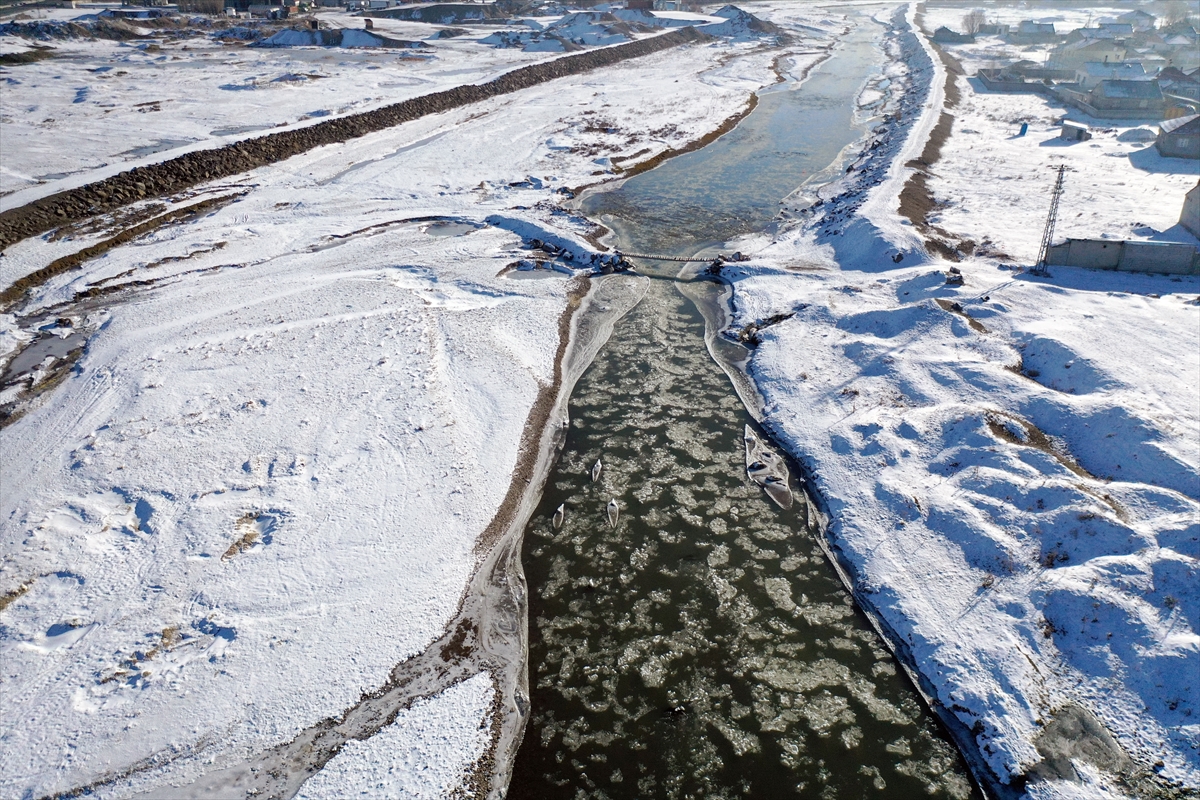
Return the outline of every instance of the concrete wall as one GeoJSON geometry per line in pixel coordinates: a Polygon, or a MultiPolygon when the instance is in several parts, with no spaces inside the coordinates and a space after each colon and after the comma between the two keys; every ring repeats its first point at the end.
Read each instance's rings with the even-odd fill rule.
{"type": "Polygon", "coordinates": [[[976,75],[981,84],[990,91],[1012,93],[1048,93],[1048,87],[1041,82],[1018,80],[1006,80],[1001,77],[1000,70],[991,70],[979,69],[976,75]]]}
{"type": "Polygon", "coordinates": [[[1053,266],[1073,266],[1097,269],[1164,274],[1200,274],[1200,251],[1191,245],[1170,243],[1081,239],[1069,239],[1064,243],[1052,246],[1047,255],[1047,264],[1053,266]]]}

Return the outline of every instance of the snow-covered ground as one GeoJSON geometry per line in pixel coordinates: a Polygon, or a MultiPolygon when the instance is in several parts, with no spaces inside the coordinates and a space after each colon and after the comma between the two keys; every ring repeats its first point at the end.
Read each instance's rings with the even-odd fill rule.
{"type": "MultiPolygon", "coordinates": [[[[37,796],[97,782],[101,795],[158,794],[249,758],[350,707],[443,633],[481,556],[474,547],[507,493],[532,404],[553,378],[563,315],[575,303],[571,270],[507,271],[528,254],[521,237],[556,238],[585,255],[587,225],[561,212],[555,191],[611,178],[617,169],[696,139],[742,108],[750,91],[774,80],[772,53],[749,41],[678,48],[314,151],[203,191],[200,197],[246,192],[202,218],[143,237],[48,283],[21,312],[66,316],[90,337],[76,370],[3,433],[0,644],[4,669],[0,793],[37,796]],[[123,282],[132,290],[107,300],[78,295],[123,282]]],[[[1077,706],[1102,721],[1135,766],[1111,757],[1108,767],[1200,787],[1200,725],[1195,720],[1200,654],[1200,487],[1200,282],[1059,268],[1048,281],[1000,266],[1033,259],[1053,164],[1071,163],[1060,233],[1181,239],[1171,228],[1195,172],[1107,132],[1070,147],[1052,140],[1055,109],[1040,98],[974,95],[964,79],[953,133],[932,171],[938,226],[1006,254],[959,263],[967,285],[948,287],[895,200],[942,107],[942,69],[919,48],[885,72],[893,88],[933,82],[924,113],[905,117],[877,163],[822,192],[824,222],[738,243],[755,261],[727,268],[739,326],[783,312],[795,316],[763,329],[750,365],[770,428],[809,467],[831,514],[830,538],[857,573],[859,594],[905,646],[929,688],[977,739],[983,757],[1001,779],[1039,771],[1027,786],[1034,798],[1119,796],[1114,780],[1078,755],[1076,783],[1054,778],[1055,722],[1077,706]],[[1025,139],[1008,139],[1023,118],[1032,123],[1025,139]]],[[[5,208],[139,163],[320,114],[351,112],[491,76],[548,54],[438,38],[432,59],[313,49],[264,50],[165,41],[158,52],[103,42],[54,42],[67,56],[7,69],[3,115],[5,208]]],[[[313,797],[406,792],[435,797],[470,779],[495,718],[495,677],[483,672],[405,710],[371,739],[349,742],[302,791],[313,797]]],[[[781,3],[752,10],[799,33],[797,73],[838,26],[836,12],[781,3]]],[[[3,286],[107,235],[80,231],[72,239],[22,241],[0,261],[3,286]]],[[[381,35],[426,41],[440,26],[376,20],[381,35]]],[[[28,337],[11,315],[0,318],[4,354],[28,337]]]]}
{"type": "MultiPolygon", "coordinates": [[[[429,50],[362,50],[335,48],[255,48],[236,43],[221,44],[203,36],[182,40],[114,41],[58,40],[46,43],[56,49],[57,57],[4,70],[4,107],[1,122],[6,154],[0,172],[0,191],[5,195],[43,182],[47,194],[62,178],[84,172],[90,177],[107,165],[112,174],[142,163],[153,163],[178,153],[324,117],[367,110],[456,85],[485,81],[517,66],[547,59],[547,55],[479,45],[476,36],[435,40],[429,50]]],[[[377,32],[389,37],[417,40],[430,37],[440,26],[383,20],[375,21],[377,32]]],[[[319,15],[327,26],[362,28],[362,18],[332,12],[319,15]]],[[[26,194],[5,200],[4,208],[30,201],[26,194]]]]}
{"type": "MultiPolygon", "coordinates": [[[[533,404],[553,381],[564,315],[579,302],[581,258],[544,270],[508,269],[529,256],[528,238],[560,242],[584,258],[588,225],[559,210],[557,190],[611,178],[614,161],[646,158],[701,136],[744,107],[751,91],[776,80],[772,52],[749,40],[676,48],[589,74],[566,78],[298,156],[175,202],[238,195],[189,222],[166,226],[49,281],[3,323],[6,353],[31,334],[18,326],[42,312],[49,332],[85,331],[87,346],[72,372],[3,431],[0,644],[3,666],[0,795],[37,796],[91,784],[101,796],[168,795],[199,777],[243,762],[346,710],[387,682],[391,669],[441,636],[483,554],[475,546],[507,495],[533,404]]],[[[4,126],[6,167],[13,152],[14,174],[81,171],[25,190],[45,193],[104,174],[95,161],[152,136],[206,137],[216,125],[287,121],[300,111],[379,95],[386,81],[402,82],[385,101],[480,79],[527,55],[473,45],[426,62],[372,64],[323,51],[178,51],[177,74],[198,76],[173,87],[150,54],[101,42],[76,42],[71,57],[13,68],[4,110],[47,104],[4,126]],[[122,118],[88,105],[46,138],[58,161],[42,160],[27,122],[74,106],[70,86],[115,59],[132,59],[104,90],[121,96],[122,118]],[[300,86],[231,91],[218,84],[293,72],[310,57],[330,76],[300,86]],[[141,95],[163,101],[139,135],[124,127],[141,95]],[[249,106],[223,107],[219,99],[260,97],[276,118],[249,106]]],[[[483,674],[406,710],[372,740],[348,743],[305,792],[314,797],[398,791],[433,794],[464,782],[491,741],[493,675],[483,674]],[[439,769],[423,776],[412,771],[431,760],[439,769]]],[[[2,261],[4,286],[112,233],[79,229],[68,239],[34,238],[10,247],[2,261]]],[[[813,27],[793,49],[815,60],[813,27]]]]}
{"type": "Polygon", "coordinates": [[[436,698],[419,702],[401,712],[390,726],[364,742],[352,741],[304,786],[296,797],[300,800],[343,800],[350,798],[384,798],[397,797],[434,800],[447,797],[462,785],[462,779],[483,755],[490,739],[488,725],[476,722],[487,719],[495,692],[487,675],[480,675],[448,689],[436,698]]]}
{"type": "MultiPolygon", "coordinates": [[[[857,593],[893,632],[934,694],[976,742],[981,756],[1002,782],[1029,776],[1026,793],[1035,798],[1126,796],[1120,781],[1200,789],[1200,333],[1200,280],[1058,268],[1044,280],[1009,265],[1033,261],[1046,212],[1052,164],[1070,163],[1059,231],[1063,235],[1197,240],[1175,227],[1186,189],[1196,183],[1196,163],[1163,158],[1117,139],[1123,128],[1099,132],[1095,141],[1068,146],[1055,139],[1049,120],[1059,112],[1040,97],[975,94],[965,78],[958,81],[963,100],[930,184],[940,205],[932,221],[962,239],[987,240],[1006,254],[948,265],[919,252],[911,225],[895,211],[908,168],[942,110],[941,68],[917,51],[909,63],[934,89],[922,118],[908,120],[910,137],[891,166],[860,162],[858,172],[828,191],[816,225],[802,219],[773,237],[751,237],[736,244],[755,259],[723,270],[733,288],[734,328],[785,313],[793,317],[761,329],[748,369],[764,399],[765,422],[809,468],[831,515],[829,537],[855,574],[857,593]],[[1060,732],[1092,714],[1120,745],[1110,748],[1102,732],[1073,745],[1060,732]],[[960,268],[965,286],[946,285],[943,269],[960,268]],[[1010,139],[1023,119],[1031,122],[1027,137],[1010,139]]],[[[927,27],[946,22],[930,13],[927,27]]]]}

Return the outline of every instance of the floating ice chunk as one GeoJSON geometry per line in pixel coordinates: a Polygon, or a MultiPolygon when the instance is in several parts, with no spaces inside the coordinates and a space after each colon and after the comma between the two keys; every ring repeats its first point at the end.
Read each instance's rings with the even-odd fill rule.
{"type": "Polygon", "coordinates": [[[763,489],[772,500],[783,509],[789,509],[793,502],[793,497],[789,484],[789,472],[785,463],[780,455],[763,443],[747,424],[744,432],[746,467],[747,473],[752,480],[763,489]]]}

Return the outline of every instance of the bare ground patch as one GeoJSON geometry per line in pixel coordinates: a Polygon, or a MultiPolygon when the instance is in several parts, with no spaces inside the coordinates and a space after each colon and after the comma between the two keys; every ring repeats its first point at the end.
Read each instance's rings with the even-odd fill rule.
{"type": "MultiPolygon", "coordinates": [[[[946,110],[942,111],[919,157],[904,165],[915,170],[906,182],[899,195],[899,212],[912,223],[924,238],[927,249],[948,260],[957,261],[974,251],[975,242],[958,236],[930,223],[928,216],[939,207],[928,185],[933,165],[939,160],[942,148],[952,132],[955,117],[946,110]]],[[[945,66],[946,76],[943,88],[944,96],[943,109],[952,109],[961,101],[961,95],[957,83],[958,76],[964,74],[961,63],[934,44],[924,26],[923,3],[914,18],[916,25],[945,66]]]]}

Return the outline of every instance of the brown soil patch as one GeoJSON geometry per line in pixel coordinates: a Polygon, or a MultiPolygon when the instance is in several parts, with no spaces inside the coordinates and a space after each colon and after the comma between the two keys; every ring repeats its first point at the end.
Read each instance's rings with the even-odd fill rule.
{"type": "Polygon", "coordinates": [[[465,617],[460,619],[458,625],[449,641],[442,646],[440,655],[444,662],[456,662],[461,661],[468,657],[473,650],[478,634],[477,627],[471,619],[465,617]]]}
{"type": "Polygon", "coordinates": [[[232,543],[220,560],[226,561],[248,550],[255,544],[259,537],[259,532],[253,525],[259,516],[256,512],[251,511],[245,513],[235,521],[235,531],[244,531],[243,535],[232,543]]]}
{"type": "Polygon", "coordinates": [[[112,213],[91,218],[57,228],[48,236],[49,242],[100,234],[113,235],[124,228],[130,227],[157,216],[167,211],[167,206],[159,201],[117,209],[112,213]]]}
{"type": "Polygon", "coordinates": [[[6,609],[10,604],[18,599],[26,593],[32,587],[34,580],[30,579],[12,590],[0,596],[0,612],[6,609]]]}
{"type": "Polygon", "coordinates": [[[55,57],[56,52],[53,48],[42,46],[35,46],[35,48],[24,52],[0,54],[0,66],[12,66],[32,63],[49,58],[55,57]]]}
{"type": "Polygon", "coordinates": [[[960,304],[943,298],[936,298],[936,303],[944,310],[948,312],[959,316],[966,320],[969,326],[973,331],[983,334],[988,333],[988,329],[981,323],[972,317],[964,310],[960,304]]]}
{"type": "MultiPolygon", "coordinates": [[[[916,170],[906,182],[899,196],[899,211],[922,235],[928,250],[948,260],[957,261],[974,251],[975,243],[968,239],[964,239],[928,222],[928,217],[938,206],[928,184],[932,166],[938,161],[943,146],[951,134],[954,120],[953,115],[943,110],[920,156],[905,165],[916,170]]],[[[916,25],[945,66],[946,74],[944,85],[944,110],[953,108],[962,100],[956,78],[965,73],[960,62],[933,43],[925,29],[922,4],[914,18],[916,25]]]]}
{"type": "MultiPolygon", "coordinates": [[[[1065,452],[1046,434],[1030,422],[1014,414],[992,410],[986,419],[990,432],[997,438],[1015,445],[1032,447],[1050,455],[1066,468],[1080,477],[1095,480],[1096,478],[1076,462],[1070,454],[1065,452]],[[1001,418],[1012,422],[1021,429],[1023,436],[1016,433],[1003,423],[1001,418]]],[[[1094,493],[1087,489],[1089,494],[1094,493]]]]}

